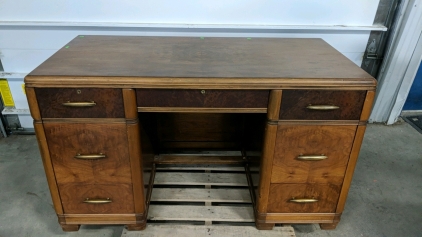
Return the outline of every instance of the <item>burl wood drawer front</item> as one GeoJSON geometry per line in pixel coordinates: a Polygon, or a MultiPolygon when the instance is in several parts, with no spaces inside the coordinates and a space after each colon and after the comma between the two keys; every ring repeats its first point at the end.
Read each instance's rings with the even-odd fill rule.
{"type": "Polygon", "coordinates": [[[45,123],[44,127],[51,158],[56,177],[58,183],[70,183],[74,182],[95,183],[131,183],[131,176],[130,163],[127,145],[126,124],[74,124],[68,123],[64,124],[58,123],[45,123]]]}
{"type": "Polygon", "coordinates": [[[277,129],[276,144],[274,153],[273,168],[271,179],[271,183],[323,183],[342,184],[344,175],[348,161],[357,127],[355,126],[326,126],[304,125],[297,126],[279,125],[277,129]]]}
{"type": "Polygon", "coordinates": [[[71,183],[59,185],[59,190],[64,211],[64,214],[113,214],[134,213],[134,204],[132,192],[132,185],[128,184],[120,184],[112,185],[106,184],[98,185],[84,184],[71,183]]]}
{"type": "Polygon", "coordinates": [[[65,89],[57,88],[35,88],[36,94],[42,118],[125,118],[122,93],[122,89],[98,88],[69,88],[65,89]]]}
{"type": "Polygon", "coordinates": [[[340,190],[340,186],[328,184],[271,184],[268,203],[268,212],[273,213],[334,213],[338,202],[340,190]]]}
{"type": "Polygon", "coordinates": [[[336,91],[314,90],[283,90],[280,114],[280,119],[305,120],[359,120],[366,94],[366,91],[336,91]]]}
{"type": "Polygon", "coordinates": [[[216,108],[267,108],[268,104],[269,90],[217,90],[173,89],[136,89],[137,99],[137,107],[193,107],[216,108]]]}

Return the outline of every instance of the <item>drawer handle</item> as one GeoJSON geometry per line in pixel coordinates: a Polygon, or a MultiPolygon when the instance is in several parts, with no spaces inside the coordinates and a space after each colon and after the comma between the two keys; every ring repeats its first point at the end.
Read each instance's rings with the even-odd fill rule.
{"type": "Polygon", "coordinates": [[[293,199],[289,200],[290,202],[301,203],[312,203],[320,201],[317,199],[312,198],[308,199],[306,198],[302,199],[298,199],[292,198],[293,199]]]}
{"type": "Polygon", "coordinates": [[[91,199],[87,198],[82,202],[92,204],[103,204],[110,203],[113,201],[109,198],[103,199],[91,199]]]}
{"type": "Polygon", "coordinates": [[[93,101],[89,102],[72,102],[68,101],[64,103],[62,103],[63,106],[72,107],[92,107],[96,105],[97,104],[93,101]]]}
{"type": "Polygon", "coordinates": [[[339,106],[331,105],[311,105],[311,104],[306,107],[307,109],[316,110],[335,110],[340,108],[339,106]]]}
{"type": "Polygon", "coordinates": [[[324,155],[300,155],[296,158],[299,160],[312,161],[317,161],[327,159],[328,157],[324,155]]]}
{"type": "Polygon", "coordinates": [[[106,155],[101,153],[97,154],[92,154],[84,155],[78,154],[74,156],[74,158],[79,159],[93,160],[98,159],[106,158],[106,155]]]}

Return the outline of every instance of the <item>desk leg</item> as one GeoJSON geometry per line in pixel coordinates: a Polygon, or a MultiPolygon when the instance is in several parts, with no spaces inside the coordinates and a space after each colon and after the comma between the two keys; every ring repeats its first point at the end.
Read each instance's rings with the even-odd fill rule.
{"type": "Polygon", "coordinates": [[[78,231],[80,227],[80,225],[74,224],[68,225],[70,224],[60,224],[62,228],[63,231],[68,232],[74,231],[78,231]]]}
{"type": "Polygon", "coordinates": [[[324,230],[331,230],[336,229],[336,228],[338,224],[338,222],[334,223],[323,223],[319,224],[321,229],[324,230]]]}
{"type": "Polygon", "coordinates": [[[272,230],[275,225],[274,223],[262,223],[256,222],[256,228],[259,230],[272,230]]]}
{"type": "Polygon", "coordinates": [[[140,231],[145,229],[146,227],[146,223],[141,223],[143,224],[126,225],[127,230],[132,231],[140,231]]]}

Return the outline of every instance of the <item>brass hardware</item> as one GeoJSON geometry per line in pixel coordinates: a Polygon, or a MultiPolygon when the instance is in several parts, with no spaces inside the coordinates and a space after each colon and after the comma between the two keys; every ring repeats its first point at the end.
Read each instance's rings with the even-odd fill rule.
{"type": "Polygon", "coordinates": [[[320,201],[318,200],[313,198],[307,199],[306,198],[302,199],[295,199],[294,197],[290,200],[289,200],[290,202],[301,203],[312,203],[320,201]]]}
{"type": "Polygon", "coordinates": [[[98,159],[106,158],[106,155],[102,154],[103,153],[95,154],[82,155],[78,153],[78,154],[74,156],[74,158],[79,159],[93,160],[98,159]]]}
{"type": "Polygon", "coordinates": [[[296,158],[299,160],[314,161],[315,161],[327,159],[328,157],[322,154],[323,155],[300,155],[296,158]]]}
{"type": "Polygon", "coordinates": [[[201,90],[201,94],[205,95],[204,94],[207,92],[205,90],[201,90]]]}
{"type": "Polygon", "coordinates": [[[339,106],[331,105],[311,105],[311,104],[306,107],[307,109],[316,110],[335,110],[340,108],[339,106]]]}
{"type": "Polygon", "coordinates": [[[81,94],[81,90],[78,89],[77,92],[77,94],[81,94]]]}
{"type": "Polygon", "coordinates": [[[83,201],[84,203],[95,204],[103,204],[110,203],[113,201],[109,198],[103,199],[93,199],[85,198],[87,199],[83,201]]]}
{"type": "Polygon", "coordinates": [[[62,103],[63,106],[74,107],[91,107],[96,105],[97,104],[93,101],[89,102],[72,102],[68,101],[64,103],[62,103]]]}

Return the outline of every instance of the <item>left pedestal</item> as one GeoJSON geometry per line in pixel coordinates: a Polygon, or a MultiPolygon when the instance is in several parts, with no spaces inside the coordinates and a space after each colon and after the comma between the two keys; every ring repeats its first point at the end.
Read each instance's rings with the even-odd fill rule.
{"type": "Polygon", "coordinates": [[[34,125],[55,209],[58,215],[60,223],[64,231],[77,231],[80,224],[125,224],[132,228],[140,229],[144,228],[146,223],[144,186],[142,178],[141,151],[140,147],[139,126],[136,109],[135,94],[133,90],[76,88],[59,89],[43,88],[26,88],[32,115],[34,119],[34,125]],[[110,101],[118,104],[110,105],[110,101]],[[108,109],[113,106],[113,110],[108,109]]]}

